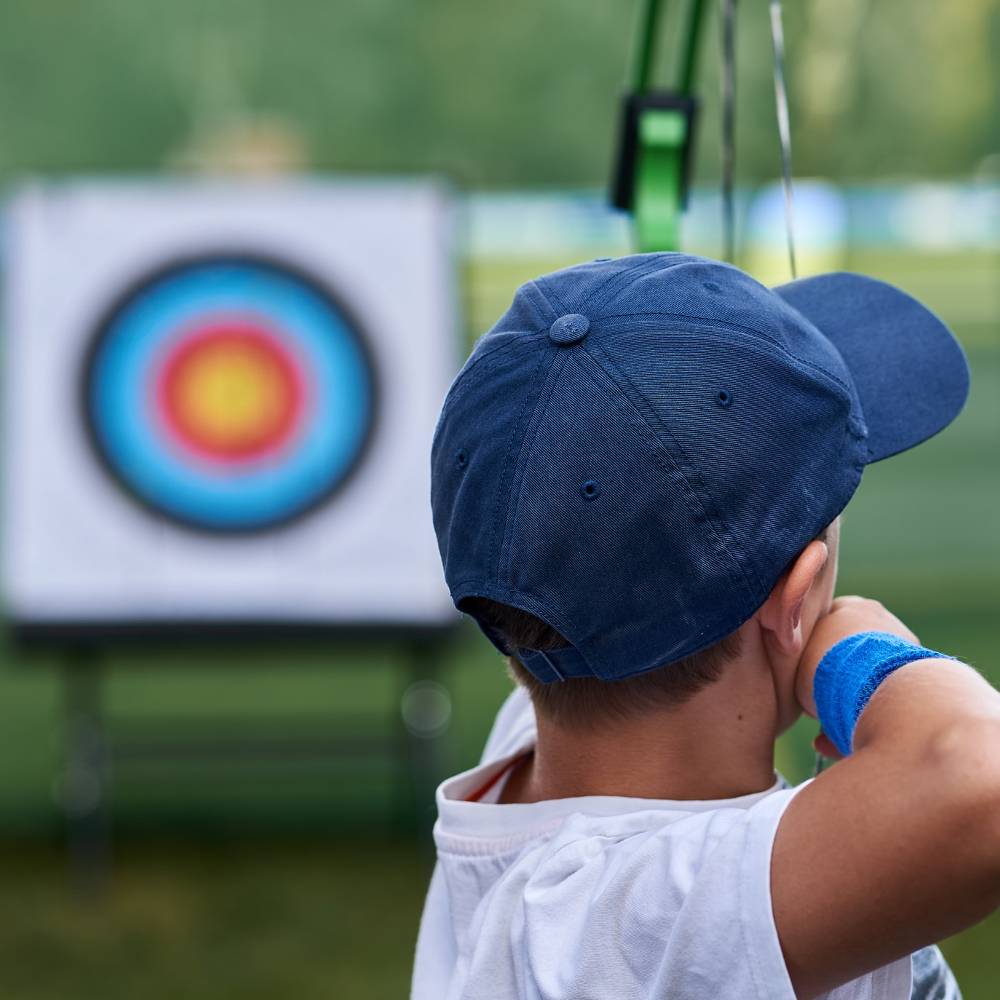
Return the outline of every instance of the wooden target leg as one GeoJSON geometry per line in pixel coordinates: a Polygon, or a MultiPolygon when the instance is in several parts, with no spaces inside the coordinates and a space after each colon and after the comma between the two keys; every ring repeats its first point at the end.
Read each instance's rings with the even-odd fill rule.
{"type": "Polygon", "coordinates": [[[64,819],[68,852],[69,874],[74,891],[80,898],[90,901],[100,897],[107,890],[111,867],[110,791],[110,748],[102,711],[102,673],[98,651],[91,647],[70,650],[64,668],[64,757],[59,796],[64,819]]]}

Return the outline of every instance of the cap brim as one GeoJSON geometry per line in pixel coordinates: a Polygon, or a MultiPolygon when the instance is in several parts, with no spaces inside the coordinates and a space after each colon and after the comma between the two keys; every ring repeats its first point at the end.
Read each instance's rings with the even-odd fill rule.
{"type": "Polygon", "coordinates": [[[813,324],[835,345],[852,375],[868,429],[868,443],[872,463],[915,446],[945,428],[961,411],[969,391],[969,368],[961,346],[943,322],[915,299],[890,285],[863,275],[836,273],[792,281],[773,290],[813,324]]]}

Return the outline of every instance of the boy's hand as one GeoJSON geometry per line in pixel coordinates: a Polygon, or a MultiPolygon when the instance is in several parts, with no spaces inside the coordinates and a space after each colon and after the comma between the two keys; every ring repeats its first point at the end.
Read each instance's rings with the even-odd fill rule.
{"type": "MultiPolygon", "coordinates": [[[[886,678],[869,700],[855,728],[852,754],[799,789],[781,817],[772,851],[771,886],[773,912],[787,968],[798,997],[806,1000],[972,925],[1000,906],[1000,695],[973,669],[949,658],[912,661],[886,678]]],[[[818,663],[836,642],[863,631],[884,631],[915,642],[915,635],[877,602],[854,597],[837,599],[809,637],[796,677],[797,696],[807,712],[816,714],[811,688],[818,663]]]]}
{"type": "Polygon", "coordinates": [[[822,756],[833,761],[844,759],[842,755],[830,739],[821,730],[813,740],[812,746],[814,750],[822,756]]]}
{"type": "Polygon", "coordinates": [[[816,623],[798,665],[795,683],[796,697],[803,710],[814,719],[817,715],[813,692],[813,681],[816,670],[823,656],[838,642],[852,635],[869,631],[887,632],[914,643],[919,642],[915,634],[878,601],[855,596],[845,596],[834,599],[830,611],[816,623]]]}

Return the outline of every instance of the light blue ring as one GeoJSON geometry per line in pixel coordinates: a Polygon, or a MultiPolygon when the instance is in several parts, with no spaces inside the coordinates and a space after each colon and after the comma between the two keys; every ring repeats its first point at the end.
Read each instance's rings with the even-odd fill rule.
{"type": "Polygon", "coordinates": [[[87,396],[94,434],[113,472],[146,503],[168,515],[195,526],[218,530],[249,530],[266,527],[295,516],[333,490],[352,468],[365,442],[372,418],[373,378],[357,332],[333,302],[300,279],[269,266],[239,262],[203,262],[164,275],[139,290],[108,323],[93,358],[87,396]],[[166,435],[156,414],[154,384],[158,364],[187,329],[220,315],[244,316],[276,332],[298,359],[311,387],[302,432],[281,454],[259,462],[215,465],[182,453],[166,435]]]}

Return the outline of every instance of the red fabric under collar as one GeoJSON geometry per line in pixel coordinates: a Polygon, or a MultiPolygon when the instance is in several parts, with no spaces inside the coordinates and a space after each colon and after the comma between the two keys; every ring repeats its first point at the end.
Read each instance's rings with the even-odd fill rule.
{"type": "Polygon", "coordinates": [[[474,792],[466,798],[466,802],[478,802],[505,776],[509,774],[518,766],[526,760],[529,754],[524,754],[513,760],[505,767],[492,776],[474,792]]]}

